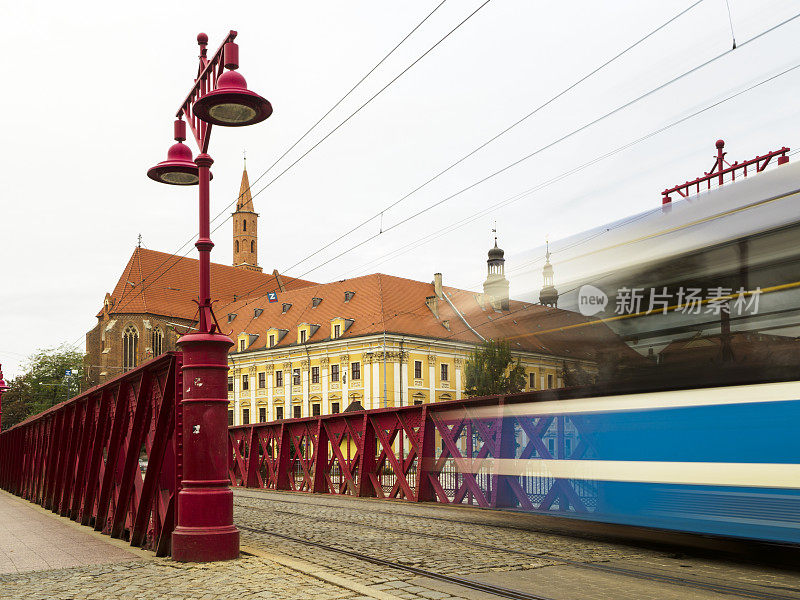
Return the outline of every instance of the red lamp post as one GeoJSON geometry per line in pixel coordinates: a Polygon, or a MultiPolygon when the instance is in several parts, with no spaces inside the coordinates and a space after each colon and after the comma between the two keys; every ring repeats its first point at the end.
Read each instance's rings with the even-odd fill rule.
{"type": "Polygon", "coordinates": [[[0,430],[2,430],[2,393],[9,389],[9,387],[6,383],[3,377],[2,369],[2,365],[0,365],[0,430]]]}
{"type": "Polygon", "coordinates": [[[178,110],[174,128],[175,143],[169,150],[167,159],[148,170],[148,177],[162,183],[173,185],[199,185],[199,236],[195,245],[199,252],[199,322],[196,332],[181,336],[177,343],[183,352],[183,396],[181,402],[183,451],[177,462],[183,482],[177,498],[177,525],[172,537],[172,556],[176,561],[199,562],[233,559],[239,556],[239,531],[233,524],[233,496],[228,482],[227,387],[227,352],[234,342],[222,333],[211,306],[210,279],[210,252],[214,245],[210,238],[209,185],[213,160],[207,153],[212,125],[243,126],[261,122],[271,115],[273,109],[267,100],[247,89],[245,79],[238,72],[238,46],[233,41],[238,33],[231,31],[212,58],[207,57],[208,36],[202,32],[197,38],[200,49],[198,75],[192,88],[178,110]],[[201,152],[192,162],[192,151],[185,145],[187,121],[201,152]]]}

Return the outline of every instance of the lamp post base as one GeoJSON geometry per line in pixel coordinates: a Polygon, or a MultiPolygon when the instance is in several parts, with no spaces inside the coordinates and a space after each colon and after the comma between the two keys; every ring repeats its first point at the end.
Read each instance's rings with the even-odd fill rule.
{"type": "Polygon", "coordinates": [[[227,336],[216,333],[192,333],[179,338],[178,344],[183,353],[182,399],[181,404],[182,442],[177,465],[181,480],[177,500],[177,525],[172,535],[172,555],[174,560],[185,562],[204,562],[233,559],[239,557],[239,532],[233,524],[233,494],[229,486],[228,469],[228,442],[227,351],[234,344],[227,336]]]}
{"type": "Polygon", "coordinates": [[[172,535],[172,559],[179,562],[209,562],[235,559],[239,557],[239,530],[232,526],[216,528],[208,527],[196,528],[180,527],[176,528],[172,535]]]}

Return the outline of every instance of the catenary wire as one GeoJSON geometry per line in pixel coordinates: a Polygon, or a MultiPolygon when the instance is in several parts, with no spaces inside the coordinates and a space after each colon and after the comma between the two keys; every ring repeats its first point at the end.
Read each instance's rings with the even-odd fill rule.
{"type": "Polygon", "coordinates": [[[288,271],[300,265],[375,219],[404,201],[414,194],[422,189],[513,129],[611,64],[694,8],[705,0],[699,0],[694,3],[654,29],[644,36],[572,83],[562,90],[495,135],[483,142],[466,154],[403,196],[389,204],[374,215],[368,218],[286,269],[288,271]]]}
{"type": "MultiPolygon", "coordinates": [[[[590,127],[599,122],[631,106],[691,74],[700,70],[734,51],[729,49],[692,68],[630,101],[622,105],[552,142],[517,160],[453,194],[384,229],[382,233],[389,231],[421,215],[492,178],[512,168],[518,164],[590,127]]],[[[304,272],[295,278],[300,278],[312,272],[373,240],[382,234],[373,234],[373,235],[352,246],[331,258],[304,272]]],[[[739,48],[757,40],[800,17],[800,12],[759,33],[742,43],[739,48]]],[[[243,295],[247,296],[267,284],[264,282],[243,295]]],[[[223,309],[232,303],[227,303],[223,309]]],[[[145,286],[139,293],[145,290],[145,286]]],[[[267,188],[262,188],[259,192],[267,188]]]]}
{"type": "MultiPolygon", "coordinates": [[[[577,128],[555,140],[514,161],[458,191],[383,229],[382,233],[374,234],[329,259],[306,271],[297,277],[302,277],[318,269],[391,230],[402,225],[487,181],[542,152],[560,143],[631,106],[685,77],[699,70],[734,51],[728,50],[716,56],[635,98],[621,105],[599,117],[577,128]]],[[[792,17],[742,43],[739,48],[762,37],[768,33],[800,17],[800,12],[792,17]]],[[[796,67],[792,68],[777,75],[782,75],[796,67]]]]}
{"type": "MultiPolygon", "coordinates": [[[[253,198],[257,197],[260,193],[264,191],[273,183],[317,147],[358,113],[376,98],[384,91],[399,79],[426,56],[443,42],[470,19],[492,0],[485,0],[482,4],[454,27],[446,34],[402,71],[385,85],[345,119],[318,141],[302,155],[259,190],[252,195],[253,198]]],[[[158,270],[172,258],[176,256],[186,245],[190,243],[194,236],[180,247],[155,270],[158,270]]],[[[237,195],[237,199],[230,203],[212,219],[212,223],[233,206],[237,202],[239,197],[237,195]]],[[[248,187],[248,190],[270,170],[276,165],[280,158],[274,163],[248,187]]],[[[440,4],[418,25],[412,31],[409,36],[442,5],[440,4]]],[[[154,279],[159,279],[165,273],[171,269],[177,261],[154,279]]],[[[148,286],[144,286],[129,302],[139,296],[148,286]]],[[[215,231],[231,217],[229,216],[219,224],[213,231],[215,231]]],[[[338,106],[344,98],[337,103],[338,106]]],[[[394,48],[399,47],[402,42],[394,48]]],[[[373,70],[381,63],[379,62],[373,70]]],[[[403,42],[408,37],[407,35],[403,42]]],[[[385,57],[381,62],[387,58],[385,57]]],[[[387,57],[392,53],[390,52],[387,57]]],[[[325,118],[324,116],[320,121],[325,118]]]]}

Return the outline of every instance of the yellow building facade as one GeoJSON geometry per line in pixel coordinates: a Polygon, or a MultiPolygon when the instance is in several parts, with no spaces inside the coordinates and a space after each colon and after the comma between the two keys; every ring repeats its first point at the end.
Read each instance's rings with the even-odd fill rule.
{"type": "MultiPolygon", "coordinates": [[[[315,344],[298,344],[290,348],[265,349],[247,352],[249,333],[237,337],[237,349],[246,348],[230,355],[230,372],[228,384],[229,408],[229,423],[236,425],[292,418],[339,413],[355,402],[366,410],[462,399],[464,393],[464,364],[477,345],[468,343],[381,334],[350,339],[333,339],[315,344]]],[[[526,391],[562,387],[564,359],[530,352],[513,353],[526,370],[526,391]]],[[[591,362],[578,360],[590,368],[591,362]]]]}

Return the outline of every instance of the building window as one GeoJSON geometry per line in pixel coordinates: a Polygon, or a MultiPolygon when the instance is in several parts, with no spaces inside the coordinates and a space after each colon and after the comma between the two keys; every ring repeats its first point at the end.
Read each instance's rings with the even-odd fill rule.
{"type": "Polygon", "coordinates": [[[448,381],[448,375],[449,377],[448,368],[448,364],[441,364],[441,380],[444,381],[448,381]]]}
{"type": "Polygon", "coordinates": [[[259,407],[259,422],[266,422],[266,407],[259,407]]]}
{"type": "Polygon", "coordinates": [[[276,406],[276,420],[282,420],[284,417],[284,409],[282,406],[278,406],[277,408],[276,406]]]}
{"type": "Polygon", "coordinates": [[[535,380],[536,376],[534,372],[529,373],[529,386],[531,389],[535,389],[535,380]]]}
{"type": "Polygon", "coordinates": [[[228,376],[228,387],[227,385],[228,392],[233,392],[234,390],[234,380],[233,376],[228,376]]]}
{"type": "Polygon", "coordinates": [[[255,253],[255,242],[253,241],[251,241],[250,245],[250,249],[251,253],[255,253]]]}
{"type": "Polygon", "coordinates": [[[552,457],[553,454],[554,456],[554,439],[549,437],[548,442],[548,450],[552,457]]]}
{"type": "Polygon", "coordinates": [[[228,411],[228,426],[233,426],[234,422],[234,411],[230,409],[228,411]]]}
{"type": "Polygon", "coordinates": [[[244,339],[240,340],[240,351],[244,351],[245,349],[245,345],[246,343],[244,339]]]}
{"type": "Polygon", "coordinates": [[[123,336],[123,367],[125,371],[136,367],[137,363],[138,349],[138,332],[133,325],[129,325],[124,331],[123,336]]]}
{"type": "Polygon", "coordinates": [[[553,376],[552,374],[548,374],[547,376],[548,388],[553,388],[553,376]]]}
{"type": "Polygon", "coordinates": [[[334,414],[338,414],[340,411],[340,403],[338,402],[333,402],[331,405],[331,413],[334,414]]]}
{"type": "Polygon", "coordinates": [[[163,351],[163,333],[161,329],[157,327],[152,331],[151,336],[151,349],[154,356],[159,356],[163,351]]]}
{"type": "Polygon", "coordinates": [[[570,438],[566,438],[565,441],[565,458],[569,458],[572,452],[572,441],[570,438]]]}
{"type": "Polygon", "coordinates": [[[301,418],[302,416],[302,407],[298,405],[293,407],[293,417],[296,418],[301,418]]]}
{"type": "Polygon", "coordinates": [[[421,379],[422,377],[422,361],[416,360],[414,362],[414,378],[417,379],[421,379]]]}
{"type": "Polygon", "coordinates": [[[321,408],[320,404],[313,404],[312,407],[312,416],[320,416],[321,412],[321,408]]]}
{"type": "Polygon", "coordinates": [[[294,369],[293,370],[293,385],[297,386],[301,385],[301,370],[298,368],[294,369]]]}
{"type": "Polygon", "coordinates": [[[361,377],[360,364],[359,362],[352,362],[351,365],[351,380],[360,380],[361,377]]]}
{"type": "Polygon", "coordinates": [[[333,364],[335,365],[331,365],[331,372],[330,374],[332,383],[333,382],[338,382],[339,380],[339,365],[337,364],[333,364]]]}
{"type": "Polygon", "coordinates": [[[275,345],[275,335],[269,335],[269,346],[272,347],[275,345]]]}
{"type": "Polygon", "coordinates": [[[235,252],[239,253],[239,242],[237,239],[235,242],[235,252]]]}
{"type": "Polygon", "coordinates": [[[413,403],[415,404],[413,405],[421,405],[423,404],[423,400],[421,399],[415,399],[413,403]]]}
{"type": "Polygon", "coordinates": [[[316,366],[311,368],[311,383],[315,383],[313,384],[319,383],[320,374],[319,369],[320,368],[316,366]]]}
{"type": "Polygon", "coordinates": [[[243,232],[246,232],[247,230],[246,220],[243,220],[243,232]]]}
{"type": "Polygon", "coordinates": [[[275,374],[275,383],[276,387],[283,387],[283,372],[281,371],[276,371],[275,374]]]}
{"type": "Polygon", "coordinates": [[[243,410],[243,418],[242,423],[247,426],[250,422],[250,410],[246,408],[244,409],[243,410]]]}
{"type": "Polygon", "coordinates": [[[248,390],[249,388],[249,379],[248,375],[244,374],[246,375],[242,375],[242,390],[248,390]]]}
{"type": "Polygon", "coordinates": [[[300,333],[300,343],[305,343],[307,338],[307,331],[305,330],[301,330],[300,333]]]}
{"type": "Polygon", "coordinates": [[[333,334],[334,339],[336,339],[340,337],[341,333],[341,325],[336,324],[338,325],[334,325],[334,336],[333,334]]]}
{"type": "Polygon", "coordinates": [[[262,389],[266,387],[266,373],[262,372],[261,372],[259,373],[258,374],[258,387],[262,389]]]}

